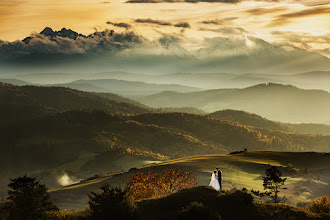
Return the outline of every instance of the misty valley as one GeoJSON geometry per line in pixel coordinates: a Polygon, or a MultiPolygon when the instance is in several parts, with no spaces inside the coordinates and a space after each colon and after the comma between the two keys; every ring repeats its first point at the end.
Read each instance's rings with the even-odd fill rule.
{"type": "Polygon", "coordinates": [[[330,219],[330,103],[329,2],[321,0],[316,2],[303,1],[169,0],[139,0],[99,2],[69,0],[43,3],[35,0],[0,3],[0,16],[4,17],[0,32],[0,220],[68,220],[119,219],[140,220],[193,219],[228,220],[254,219],[263,220],[330,219]],[[21,29],[14,30],[6,22],[13,19],[21,29]],[[73,28],[54,29],[63,25],[73,28]]]}
{"type": "MultiPolygon", "coordinates": [[[[158,91],[159,93],[125,97],[121,95],[96,91],[81,91],[61,86],[37,85],[14,85],[7,82],[0,84],[1,104],[1,130],[0,134],[1,148],[1,199],[5,201],[9,179],[27,174],[35,177],[48,187],[51,198],[59,208],[79,210],[84,209],[87,204],[87,193],[97,190],[104,182],[120,188],[136,171],[154,170],[158,172],[162,170],[177,168],[194,171],[200,185],[207,186],[212,168],[220,166],[225,177],[223,184],[224,189],[239,188],[262,190],[262,177],[266,168],[270,166],[280,166],[288,180],[285,193],[286,203],[300,206],[329,192],[330,125],[328,116],[330,99],[329,93],[321,90],[303,90],[296,87],[278,84],[262,84],[242,89],[229,89],[190,91],[158,91]],[[209,113],[203,106],[212,105],[227,100],[240,111],[221,108],[217,111],[209,113]],[[251,112],[270,115],[273,121],[251,112]],[[316,104],[306,109],[303,104],[307,102],[316,104]],[[302,123],[307,111],[311,116],[302,123]]],[[[130,89],[140,89],[130,85],[130,89]]],[[[105,86],[107,81],[103,80],[105,86]]]]}

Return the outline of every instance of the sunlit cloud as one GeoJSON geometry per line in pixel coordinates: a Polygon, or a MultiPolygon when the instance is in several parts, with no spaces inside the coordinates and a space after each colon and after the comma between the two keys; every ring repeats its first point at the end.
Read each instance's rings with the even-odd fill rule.
{"type": "Polygon", "coordinates": [[[294,22],[294,19],[300,18],[304,18],[312,16],[323,15],[328,15],[329,17],[330,11],[330,7],[326,6],[323,6],[319,7],[314,7],[306,9],[300,11],[287,13],[276,16],[267,26],[269,27],[280,26],[285,25],[289,23],[294,22]]]}

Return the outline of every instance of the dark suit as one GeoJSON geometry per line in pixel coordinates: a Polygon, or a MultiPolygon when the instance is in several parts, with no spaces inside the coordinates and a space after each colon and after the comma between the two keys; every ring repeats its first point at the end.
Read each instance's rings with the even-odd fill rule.
{"type": "Polygon", "coordinates": [[[220,190],[222,190],[222,172],[219,168],[218,173],[218,179],[220,187],[220,190]]]}

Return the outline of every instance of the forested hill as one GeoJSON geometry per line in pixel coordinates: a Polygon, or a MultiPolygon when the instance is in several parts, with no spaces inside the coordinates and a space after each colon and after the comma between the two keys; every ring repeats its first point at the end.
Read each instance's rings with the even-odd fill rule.
{"type": "Polygon", "coordinates": [[[29,119],[64,111],[84,109],[91,110],[102,110],[109,113],[128,114],[133,114],[153,111],[145,106],[140,106],[128,103],[115,101],[112,99],[123,100],[115,95],[110,98],[91,93],[60,87],[48,87],[26,86],[16,86],[8,84],[0,83],[0,120],[3,122],[10,122],[29,119]]]}
{"type": "Polygon", "coordinates": [[[209,115],[214,118],[221,120],[226,120],[236,122],[240,124],[257,127],[258,128],[263,128],[271,130],[292,131],[293,131],[293,129],[280,123],[269,120],[260,116],[256,114],[250,113],[244,111],[232,110],[226,109],[228,110],[217,111],[210,114],[209,115]]]}
{"type": "Polygon", "coordinates": [[[232,110],[226,109],[228,110],[217,111],[208,115],[214,118],[221,120],[226,120],[239,123],[240,124],[254,127],[264,129],[276,131],[276,130],[281,131],[298,133],[307,134],[313,134],[330,135],[330,125],[323,124],[309,123],[294,124],[290,123],[283,123],[272,121],[255,114],[246,112],[244,111],[232,110]]]}
{"type": "Polygon", "coordinates": [[[1,168],[6,169],[26,169],[27,165],[34,169],[40,166],[47,167],[54,167],[78,160],[81,167],[98,170],[98,166],[105,167],[109,170],[111,166],[124,155],[130,155],[135,158],[154,160],[170,159],[188,156],[221,153],[228,153],[246,148],[250,150],[312,151],[326,152],[330,151],[330,136],[296,134],[255,128],[227,121],[222,121],[203,115],[197,115],[182,113],[147,113],[129,116],[112,115],[101,111],[69,111],[7,126],[1,127],[0,139],[1,149],[1,168]],[[88,166],[83,164],[92,161],[93,166],[88,166]]]}

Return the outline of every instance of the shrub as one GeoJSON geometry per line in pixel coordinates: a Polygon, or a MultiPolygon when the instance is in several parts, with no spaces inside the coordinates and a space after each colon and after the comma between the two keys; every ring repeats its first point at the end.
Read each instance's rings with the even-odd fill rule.
{"type": "Polygon", "coordinates": [[[97,219],[133,219],[135,215],[135,208],[134,204],[131,200],[127,194],[127,191],[124,191],[120,188],[115,187],[111,187],[107,184],[105,184],[100,187],[102,191],[101,193],[92,192],[88,195],[89,197],[89,205],[91,213],[91,217],[97,219]]]}
{"type": "Polygon", "coordinates": [[[311,205],[307,206],[306,209],[315,213],[319,213],[324,214],[330,213],[330,195],[324,195],[319,198],[316,199],[311,202],[311,205]]]}
{"type": "Polygon", "coordinates": [[[215,220],[221,220],[221,216],[214,210],[213,210],[206,206],[205,207],[203,203],[199,202],[201,203],[196,202],[192,202],[186,207],[181,210],[178,215],[179,217],[179,219],[186,220],[198,220],[202,219],[215,220]]]}
{"type": "Polygon", "coordinates": [[[253,204],[253,198],[252,194],[248,192],[244,187],[242,190],[235,190],[234,192],[228,191],[224,191],[222,196],[219,197],[219,200],[221,200],[225,202],[227,201],[227,204],[231,203],[234,204],[239,204],[245,206],[249,206],[253,204]]]}
{"type": "Polygon", "coordinates": [[[168,169],[160,173],[153,171],[139,172],[132,176],[130,180],[124,184],[129,192],[132,199],[136,200],[148,198],[156,198],[160,197],[165,196],[178,191],[182,189],[190,188],[198,185],[196,179],[195,175],[191,172],[184,171],[179,169],[168,169]]]}
{"type": "Polygon", "coordinates": [[[10,179],[11,183],[7,185],[13,190],[8,190],[8,198],[11,202],[5,204],[4,211],[8,213],[8,219],[41,219],[45,217],[47,211],[58,210],[58,209],[53,203],[49,201],[49,195],[47,191],[47,187],[39,182],[34,178],[26,176],[18,177],[14,179],[10,179]]]}
{"type": "Polygon", "coordinates": [[[71,210],[64,210],[48,211],[47,214],[47,219],[50,220],[75,220],[86,219],[90,216],[91,212],[88,206],[86,209],[79,211],[75,212],[71,210]]]}

